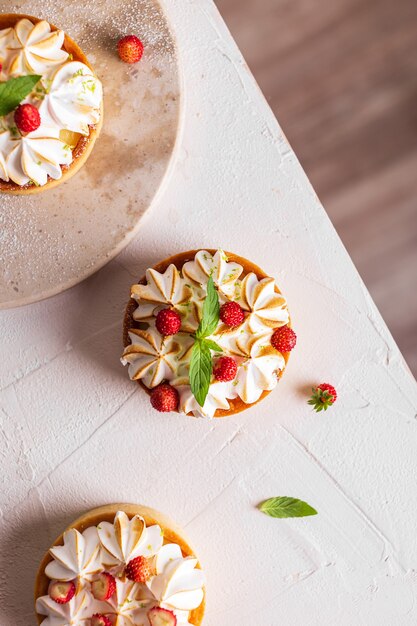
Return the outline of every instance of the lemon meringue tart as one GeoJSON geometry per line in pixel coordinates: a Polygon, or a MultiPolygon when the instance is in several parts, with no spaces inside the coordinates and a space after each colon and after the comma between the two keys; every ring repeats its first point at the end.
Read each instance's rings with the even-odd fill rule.
{"type": "Polygon", "coordinates": [[[242,257],[219,250],[193,250],[176,255],[147,270],[145,277],[131,287],[131,297],[126,309],[123,328],[124,351],[121,360],[123,365],[127,365],[130,379],[138,382],[149,395],[152,406],[160,412],[176,411],[184,414],[207,418],[222,417],[239,412],[258,402],[274,389],[283,373],[297,338],[291,326],[287,303],[273,279],[257,266],[242,257]]]}
{"type": "Polygon", "coordinates": [[[54,543],[42,561],[35,581],[35,607],[38,624],[64,626],[78,625],[99,626],[125,626],[129,624],[141,626],[199,626],[203,621],[205,602],[204,574],[194,553],[180,528],[163,514],[148,507],[130,504],[113,504],[92,510],[75,521],[54,543]]]}
{"type": "Polygon", "coordinates": [[[90,154],[101,128],[103,117],[103,105],[102,86],[82,50],[67,34],[45,21],[31,16],[16,14],[0,14],[0,90],[8,85],[8,95],[13,92],[13,98],[1,107],[0,116],[0,192],[16,194],[33,194],[53,187],[67,180],[81,168],[90,154]],[[19,124],[16,115],[21,108],[26,108],[24,123],[19,124]],[[17,90],[32,79],[36,80],[22,92],[17,90]]]}

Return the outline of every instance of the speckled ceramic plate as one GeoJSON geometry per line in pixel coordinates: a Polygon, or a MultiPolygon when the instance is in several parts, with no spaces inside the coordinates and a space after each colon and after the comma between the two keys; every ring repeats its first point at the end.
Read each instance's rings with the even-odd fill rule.
{"type": "Polygon", "coordinates": [[[0,309],[31,303],[61,292],[88,277],[120,252],[137,232],[141,217],[161,190],[173,160],[180,119],[180,73],[173,34],[158,0],[22,0],[17,2],[0,0],[0,12],[18,12],[46,19],[67,32],[84,50],[104,85],[104,125],[91,156],[80,172],[57,188],[30,196],[12,196],[0,193],[0,309]],[[136,33],[145,45],[145,55],[137,65],[122,64],[116,53],[117,40],[127,33],[136,33]]]}

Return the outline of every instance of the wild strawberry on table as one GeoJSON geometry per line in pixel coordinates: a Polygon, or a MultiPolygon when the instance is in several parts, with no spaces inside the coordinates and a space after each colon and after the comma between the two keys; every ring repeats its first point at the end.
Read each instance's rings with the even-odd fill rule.
{"type": "Polygon", "coordinates": [[[128,35],[119,40],[118,45],[118,54],[122,61],[129,64],[133,64],[138,62],[142,58],[143,54],[144,47],[141,41],[137,36],[133,35],[128,35]]]}
{"type": "Polygon", "coordinates": [[[323,383],[316,387],[312,389],[313,394],[307,403],[313,406],[315,411],[319,412],[323,410],[327,410],[328,407],[334,404],[337,399],[337,393],[335,389],[331,384],[323,383]]]}

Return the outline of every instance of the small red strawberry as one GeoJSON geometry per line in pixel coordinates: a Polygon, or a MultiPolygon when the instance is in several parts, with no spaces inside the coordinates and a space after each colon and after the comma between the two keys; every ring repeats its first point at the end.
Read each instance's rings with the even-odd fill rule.
{"type": "Polygon", "coordinates": [[[25,104],[20,104],[16,109],[14,115],[14,120],[16,125],[20,132],[25,133],[29,133],[39,128],[41,121],[40,115],[38,109],[32,104],[27,103],[25,104]]]}
{"type": "Polygon", "coordinates": [[[181,317],[177,312],[170,309],[162,309],[157,315],[155,324],[158,331],[164,336],[169,336],[178,333],[181,327],[181,317]]]}
{"type": "Polygon", "coordinates": [[[138,583],[144,583],[150,578],[152,573],[149,561],[146,557],[142,556],[138,556],[132,560],[128,563],[125,569],[125,574],[128,579],[138,583]]]}
{"type": "Polygon", "coordinates": [[[105,616],[106,615],[95,613],[91,618],[90,626],[112,626],[112,623],[109,617],[105,616]]]}
{"type": "Polygon", "coordinates": [[[235,377],[237,373],[237,364],[235,360],[231,357],[224,356],[224,357],[219,358],[213,370],[214,377],[221,382],[225,382],[232,381],[235,377]]]}
{"type": "Polygon", "coordinates": [[[119,56],[123,62],[131,64],[136,63],[142,58],[143,54],[144,47],[142,43],[138,37],[134,35],[128,35],[119,40],[118,45],[118,52],[119,56]]]}
{"type": "Polygon", "coordinates": [[[55,581],[50,584],[48,592],[52,600],[59,604],[66,604],[74,597],[76,589],[75,583],[71,581],[67,582],[59,581],[55,581]]]}
{"type": "Polygon", "coordinates": [[[159,607],[155,607],[148,611],[147,615],[151,626],[177,626],[177,619],[175,615],[172,611],[159,607]]]}
{"type": "Polygon", "coordinates": [[[160,412],[172,412],[177,410],[179,402],[179,395],[177,389],[166,383],[163,383],[157,387],[152,390],[150,398],[153,408],[160,412]]]}
{"type": "Polygon", "coordinates": [[[337,393],[335,389],[331,384],[324,383],[312,389],[313,394],[307,404],[313,405],[316,412],[320,412],[322,410],[327,410],[328,407],[334,404],[337,399],[337,393]]]}
{"type": "Polygon", "coordinates": [[[220,310],[220,318],[223,323],[230,328],[234,328],[240,325],[244,320],[244,311],[237,302],[228,302],[223,304],[220,310]]]}
{"type": "Polygon", "coordinates": [[[281,352],[288,352],[292,351],[296,344],[297,337],[293,329],[288,326],[284,326],[277,329],[273,334],[271,338],[271,344],[277,351],[281,352]]]}
{"type": "Polygon", "coordinates": [[[116,585],[115,578],[110,574],[106,572],[101,572],[98,576],[91,584],[91,591],[94,598],[100,601],[106,601],[115,593],[116,589],[116,585]]]}

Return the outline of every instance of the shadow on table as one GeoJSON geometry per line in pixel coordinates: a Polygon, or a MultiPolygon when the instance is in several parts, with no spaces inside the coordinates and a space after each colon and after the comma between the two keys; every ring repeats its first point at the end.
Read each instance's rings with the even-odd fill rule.
{"type": "Polygon", "coordinates": [[[25,626],[36,623],[34,612],[34,587],[37,570],[44,555],[55,540],[69,524],[83,512],[80,508],[69,506],[65,513],[55,513],[49,510],[47,517],[41,508],[37,514],[20,516],[16,510],[11,514],[12,520],[7,523],[8,533],[2,532],[2,539],[0,543],[0,555],[2,575],[0,613],[0,621],[1,625],[25,626]]]}
{"type": "Polygon", "coordinates": [[[145,272],[146,268],[155,261],[144,258],[141,261],[138,273],[132,271],[117,259],[81,284],[76,289],[76,308],[73,312],[71,323],[71,342],[73,350],[84,358],[91,361],[96,373],[97,368],[105,370],[104,374],[108,374],[127,381],[127,373],[121,364],[120,359],[123,349],[122,337],[123,321],[125,308],[130,297],[130,288],[145,272]]]}

